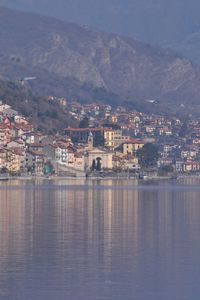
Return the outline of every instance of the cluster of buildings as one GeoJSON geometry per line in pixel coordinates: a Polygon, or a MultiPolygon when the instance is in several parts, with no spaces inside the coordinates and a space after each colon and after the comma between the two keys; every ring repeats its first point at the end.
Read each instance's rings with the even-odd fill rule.
{"type": "Polygon", "coordinates": [[[84,141],[73,142],[71,137],[64,130],[62,135],[58,134],[54,136],[44,134],[37,131],[28,119],[22,116],[8,105],[0,102],[0,174],[8,173],[13,175],[26,176],[40,176],[52,174],[58,174],[62,175],[69,174],[75,174],[84,175],[90,172],[92,164],[93,166],[93,170],[99,170],[107,169],[112,170],[112,153],[101,144],[101,148],[94,147],[94,140],[92,131],[87,132],[86,140],[84,141]]]}
{"type": "Polygon", "coordinates": [[[148,114],[127,109],[123,107],[116,107],[114,108],[109,105],[102,105],[94,104],[83,105],[76,103],[69,103],[70,110],[74,117],[79,121],[86,117],[89,119],[89,128],[83,129],[68,128],[66,132],[74,142],[85,141],[89,131],[92,130],[94,138],[94,143],[96,146],[103,145],[113,153],[113,168],[121,168],[131,170],[139,170],[140,168],[137,157],[137,150],[143,147],[145,143],[152,143],[158,146],[159,158],[157,164],[157,169],[165,169],[166,166],[171,168],[174,172],[181,173],[189,173],[200,172],[200,118],[190,116],[186,120],[182,120],[174,116],[169,117],[160,115],[148,114]]]}
{"type": "MultiPolygon", "coordinates": [[[[68,103],[66,99],[59,99],[59,103],[78,123],[86,118],[89,125],[85,128],[65,128],[62,133],[54,135],[47,135],[37,131],[28,119],[22,116],[8,105],[0,102],[0,173],[7,172],[14,175],[27,176],[40,176],[53,174],[60,175],[78,175],[83,176],[101,172],[107,173],[128,172],[138,173],[141,169],[138,159],[138,150],[144,147],[145,143],[151,143],[156,144],[159,152],[159,158],[157,162],[157,170],[171,169],[173,172],[182,173],[189,173],[200,172],[200,119],[194,118],[190,118],[184,122],[177,118],[143,113],[135,111],[129,111],[122,107],[113,108],[109,105],[104,105],[92,104],[82,105],[78,103],[68,103]]],[[[56,101],[53,97],[48,101],[56,101]]]]}

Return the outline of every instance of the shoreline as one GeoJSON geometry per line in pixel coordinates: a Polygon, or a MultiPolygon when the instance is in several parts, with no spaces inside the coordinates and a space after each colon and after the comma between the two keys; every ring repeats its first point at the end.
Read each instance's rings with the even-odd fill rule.
{"type": "Polygon", "coordinates": [[[86,181],[93,180],[129,180],[145,181],[151,181],[170,180],[174,180],[186,178],[199,178],[200,180],[200,175],[179,175],[181,176],[177,176],[177,178],[173,178],[169,176],[150,176],[146,178],[142,179],[137,178],[133,177],[119,177],[115,176],[95,177],[85,177],[79,176],[81,177],[59,176],[48,177],[38,176],[34,176],[28,177],[20,176],[4,178],[0,179],[0,182],[18,180],[25,180],[29,181],[34,180],[44,180],[48,181],[53,180],[78,180],[82,179],[86,181]]]}
{"type": "Polygon", "coordinates": [[[5,182],[17,180],[22,181],[38,181],[36,180],[43,181],[58,181],[58,180],[62,181],[72,180],[76,181],[81,179],[85,181],[102,180],[102,181],[111,180],[115,181],[119,180],[136,181],[143,182],[154,181],[171,180],[175,180],[193,178],[200,179],[200,175],[187,175],[181,174],[174,178],[171,176],[148,176],[142,179],[136,178],[137,177],[125,176],[121,176],[123,177],[117,176],[109,176],[101,177],[96,176],[86,177],[82,176],[78,177],[70,176],[52,176],[48,177],[42,176],[16,176],[10,177],[0,178],[0,182],[5,182]]]}

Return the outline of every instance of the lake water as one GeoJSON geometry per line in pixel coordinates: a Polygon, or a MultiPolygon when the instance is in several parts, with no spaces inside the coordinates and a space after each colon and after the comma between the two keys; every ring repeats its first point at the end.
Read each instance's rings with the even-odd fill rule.
{"type": "Polygon", "coordinates": [[[119,180],[95,181],[48,181],[42,182],[22,181],[0,182],[0,300],[98,300],[196,300],[200,299],[200,179],[183,179],[179,181],[162,181],[155,183],[119,180]]]}

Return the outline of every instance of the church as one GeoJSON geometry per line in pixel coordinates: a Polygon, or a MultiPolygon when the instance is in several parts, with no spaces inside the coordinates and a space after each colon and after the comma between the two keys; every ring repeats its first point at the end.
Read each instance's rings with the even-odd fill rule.
{"type": "Polygon", "coordinates": [[[88,138],[88,145],[85,152],[85,170],[86,172],[90,171],[94,171],[110,170],[113,168],[113,160],[112,162],[113,157],[113,153],[110,151],[100,147],[94,147],[93,144],[93,136],[92,132],[90,132],[88,138]]]}

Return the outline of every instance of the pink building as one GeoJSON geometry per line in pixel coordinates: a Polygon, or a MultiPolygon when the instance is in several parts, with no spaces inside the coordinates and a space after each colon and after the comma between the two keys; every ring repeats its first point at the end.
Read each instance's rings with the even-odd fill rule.
{"type": "Polygon", "coordinates": [[[11,138],[11,129],[9,125],[4,124],[0,124],[0,143],[1,147],[3,144],[3,146],[8,144],[10,142],[11,138]]]}

